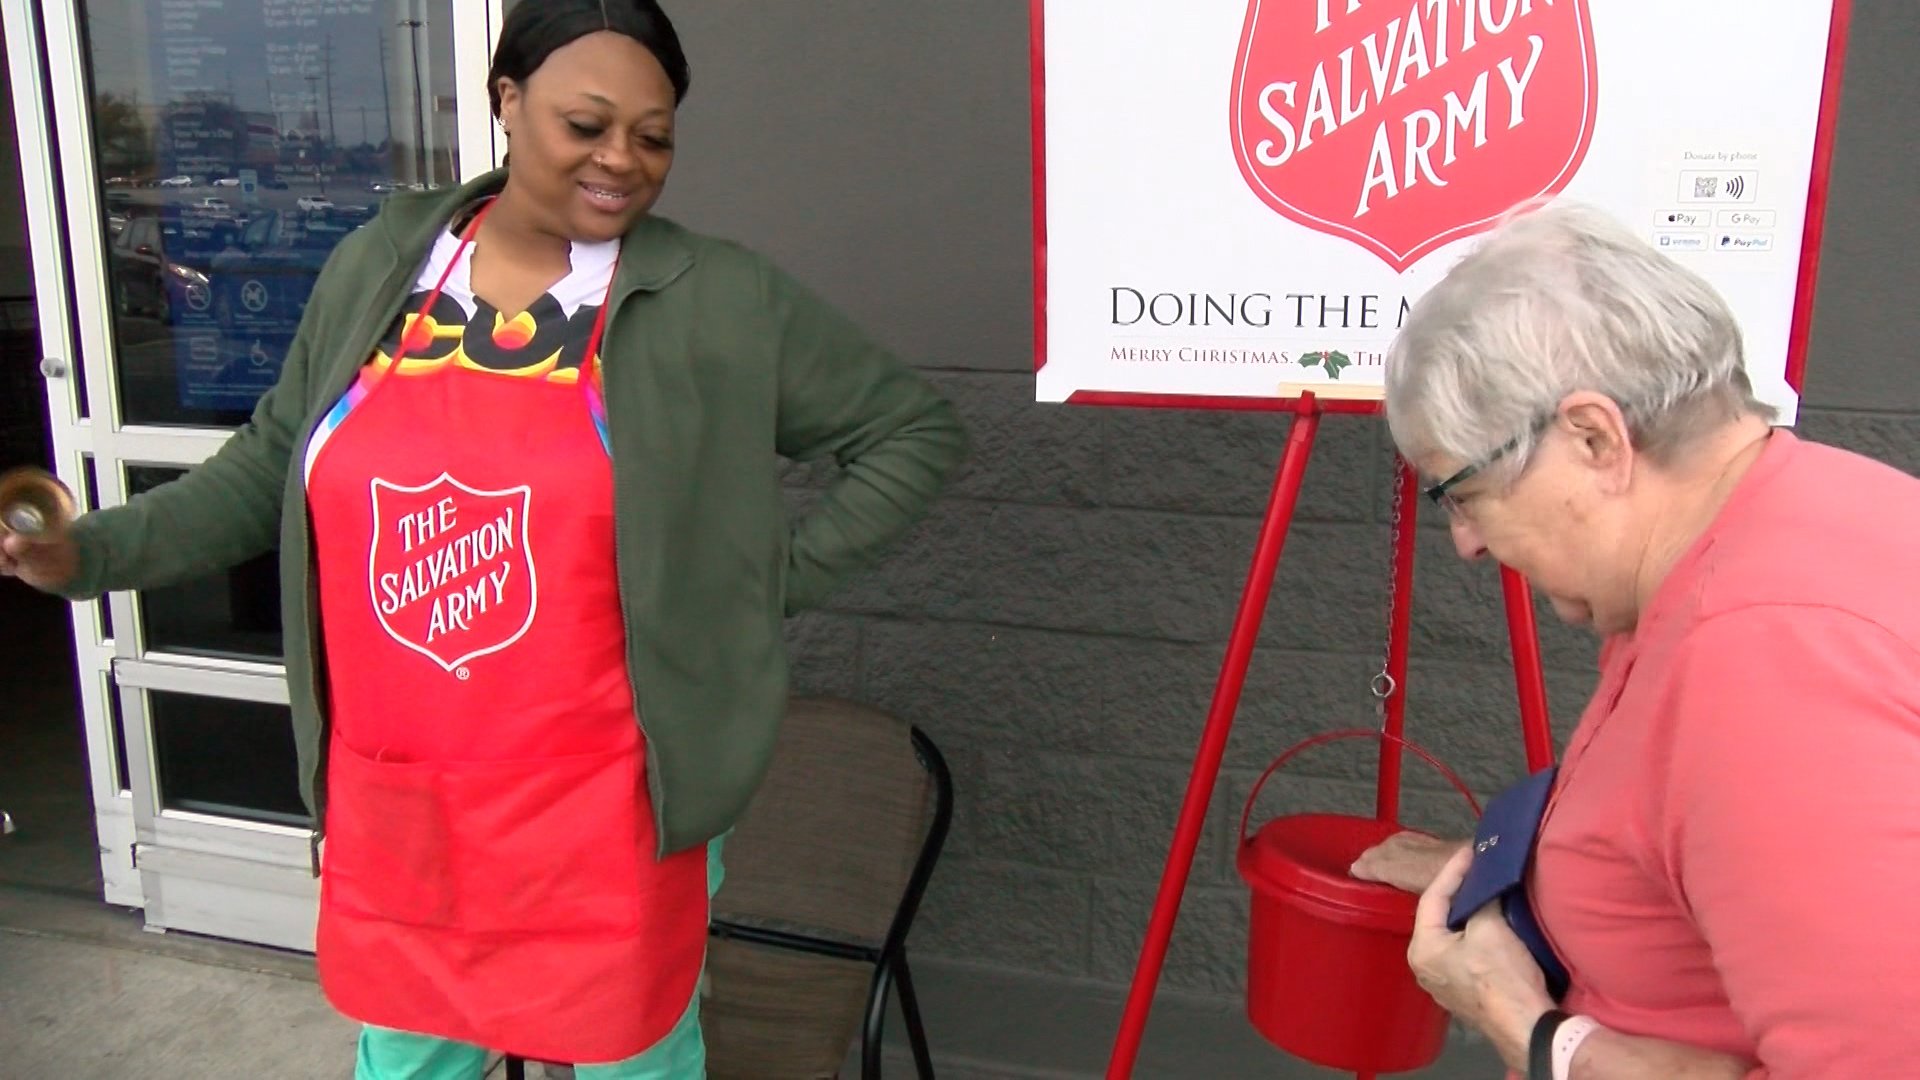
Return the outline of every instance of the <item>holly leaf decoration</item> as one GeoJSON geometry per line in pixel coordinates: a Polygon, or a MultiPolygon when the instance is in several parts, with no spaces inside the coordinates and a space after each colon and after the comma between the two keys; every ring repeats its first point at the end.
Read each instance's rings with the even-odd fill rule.
{"type": "Polygon", "coordinates": [[[1343,352],[1333,351],[1324,354],[1323,366],[1329,376],[1334,379],[1338,379],[1342,370],[1352,365],[1350,357],[1343,352]]]}
{"type": "Polygon", "coordinates": [[[1326,354],[1321,352],[1309,352],[1301,355],[1299,362],[1300,366],[1305,367],[1314,367],[1319,365],[1326,354]]]}

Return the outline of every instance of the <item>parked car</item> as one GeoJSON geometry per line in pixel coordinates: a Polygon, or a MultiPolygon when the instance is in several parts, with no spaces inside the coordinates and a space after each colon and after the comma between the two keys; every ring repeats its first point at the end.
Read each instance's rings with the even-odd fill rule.
{"type": "Polygon", "coordinates": [[[113,234],[109,247],[115,314],[124,317],[148,317],[165,324],[174,324],[182,313],[206,312],[212,305],[211,280],[203,270],[179,261],[187,257],[184,233],[177,221],[150,212],[128,217],[113,234]]]}

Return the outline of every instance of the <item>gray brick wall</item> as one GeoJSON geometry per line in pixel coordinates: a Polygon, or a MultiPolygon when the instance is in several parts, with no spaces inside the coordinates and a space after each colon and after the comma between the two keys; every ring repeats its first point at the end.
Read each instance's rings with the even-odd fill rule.
{"type": "MultiPolygon", "coordinates": [[[[924,726],[949,753],[961,795],[957,826],[914,942],[919,952],[973,963],[1119,984],[1129,979],[1288,421],[1280,416],[1063,408],[1032,403],[1026,1],[846,0],[800,5],[707,0],[673,5],[698,72],[667,213],[768,251],[931,372],[964,412],[977,449],[952,494],[885,564],[792,628],[798,686],[872,700],[924,726]]],[[[1266,621],[1162,986],[1225,995],[1240,987],[1246,897],[1231,864],[1231,827],[1253,781],[1270,756],[1306,734],[1367,723],[1384,626],[1389,459],[1377,421],[1327,419],[1266,621]]],[[[1920,83],[1905,61],[1920,44],[1920,7],[1895,0],[1858,0],[1803,432],[1920,471],[1920,317],[1911,299],[1920,229],[1912,212],[1920,83]]],[[[1443,532],[1429,527],[1420,547],[1408,728],[1487,793],[1523,768],[1496,574],[1452,558],[1443,532]]],[[[1368,810],[1372,762],[1353,746],[1309,757],[1262,801],[1262,816],[1301,808],[1368,810]]],[[[1555,717],[1563,735],[1590,688],[1594,645],[1540,612],[1555,717]]],[[[1462,827],[1459,799],[1410,761],[1410,819],[1436,827],[1462,827]]],[[[814,469],[789,474],[794,505],[803,507],[826,477],[814,469]]]]}

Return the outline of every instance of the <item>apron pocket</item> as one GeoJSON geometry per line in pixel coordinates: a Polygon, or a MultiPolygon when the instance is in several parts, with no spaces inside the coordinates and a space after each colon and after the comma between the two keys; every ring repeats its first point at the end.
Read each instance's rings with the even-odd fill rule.
{"type": "Polygon", "coordinates": [[[437,765],[377,762],[353,752],[337,739],[331,745],[328,783],[327,834],[322,873],[327,902],[336,909],[415,926],[450,927],[455,914],[450,877],[451,832],[437,765]]]}
{"type": "Polygon", "coordinates": [[[630,747],[613,752],[527,760],[459,763],[445,766],[445,794],[452,824],[458,923],[463,930],[481,933],[552,934],[630,932],[638,927],[641,865],[639,753],[630,747]]]}

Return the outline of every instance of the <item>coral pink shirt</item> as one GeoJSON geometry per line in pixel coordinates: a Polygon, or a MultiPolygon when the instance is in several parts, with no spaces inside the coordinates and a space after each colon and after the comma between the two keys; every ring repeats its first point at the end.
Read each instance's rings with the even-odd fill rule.
{"type": "Polygon", "coordinates": [[[1535,908],[1574,978],[1567,1006],[1619,1031],[1738,1055],[1757,1064],[1753,1077],[1790,1080],[1920,1077],[1920,481],[1874,461],[1777,431],[1714,523],[1671,572],[1632,633],[1610,641],[1602,653],[1602,678],[1565,755],[1561,782],[1542,832],[1535,881],[1535,908]]]}

